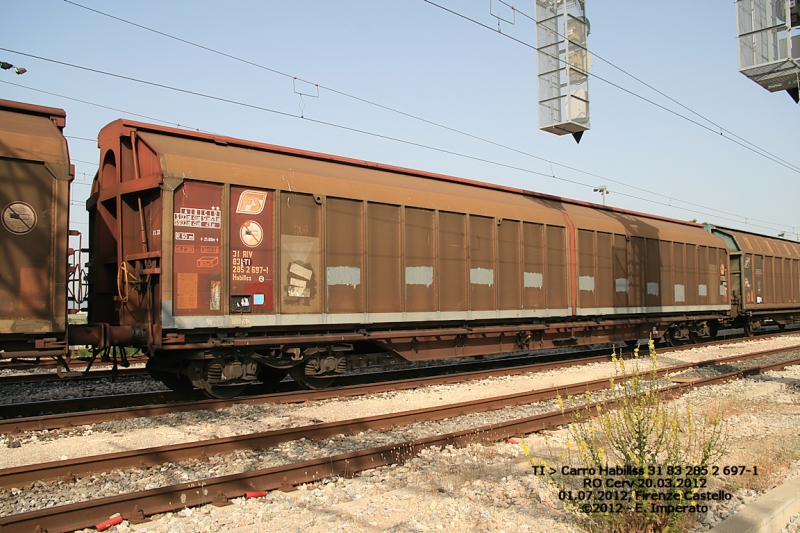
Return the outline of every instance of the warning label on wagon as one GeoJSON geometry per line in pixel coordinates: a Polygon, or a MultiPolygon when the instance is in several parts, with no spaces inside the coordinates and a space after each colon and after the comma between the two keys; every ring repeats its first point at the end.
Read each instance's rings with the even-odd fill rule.
{"type": "Polygon", "coordinates": [[[219,207],[213,207],[208,209],[185,207],[181,207],[178,212],[174,213],[174,226],[187,227],[198,227],[219,229],[221,226],[221,211],[219,207]]]}

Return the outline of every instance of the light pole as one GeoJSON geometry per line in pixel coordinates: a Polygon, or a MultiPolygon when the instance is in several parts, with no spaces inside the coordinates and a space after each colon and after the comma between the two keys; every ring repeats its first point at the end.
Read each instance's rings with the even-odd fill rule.
{"type": "Polygon", "coordinates": [[[27,72],[26,68],[20,67],[16,67],[13,65],[9,63],[0,61],[0,69],[5,70],[9,70],[13,68],[15,73],[18,75],[21,75],[27,72]]]}
{"type": "Polygon", "coordinates": [[[592,191],[594,192],[598,192],[602,195],[603,205],[606,206],[606,197],[609,193],[607,186],[603,185],[599,186],[592,191]]]}

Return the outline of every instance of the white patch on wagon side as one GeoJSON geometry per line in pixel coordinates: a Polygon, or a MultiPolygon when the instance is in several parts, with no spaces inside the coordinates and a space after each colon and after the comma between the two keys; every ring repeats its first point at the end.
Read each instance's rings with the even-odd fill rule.
{"type": "Polygon", "coordinates": [[[595,281],[593,276],[579,276],[579,289],[583,291],[594,291],[595,285],[595,281]]]}
{"type": "Polygon", "coordinates": [[[681,302],[685,302],[685,290],[684,285],[680,284],[674,284],[674,299],[675,303],[681,302]]]}
{"type": "Polygon", "coordinates": [[[524,280],[523,280],[525,288],[543,288],[543,273],[524,272],[524,280]]]}
{"type": "Polygon", "coordinates": [[[470,271],[470,284],[485,285],[492,286],[494,282],[494,273],[493,269],[477,268],[471,268],[470,271]]]}
{"type": "Polygon", "coordinates": [[[405,268],[405,280],[407,285],[423,285],[427,287],[431,286],[433,282],[433,267],[429,266],[414,266],[405,268]]]}
{"type": "Polygon", "coordinates": [[[629,280],[626,278],[616,278],[615,281],[615,292],[623,293],[627,293],[629,289],[629,280]]]}
{"type": "Polygon", "coordinates": [[[327,286],[344,285],[355,287],[359,285],[361,281],[361,270],[359,267],[345,266],[337,266],[333,267],[327,267],[327,286]]]}

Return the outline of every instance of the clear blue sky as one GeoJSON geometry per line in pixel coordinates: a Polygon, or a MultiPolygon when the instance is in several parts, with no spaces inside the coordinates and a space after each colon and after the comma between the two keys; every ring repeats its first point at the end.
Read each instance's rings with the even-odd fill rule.
{"type": "MultiPolygon", "coordinates": [[[[149,121],[131,113],[229,136],[403,166],[600,203],[591,187],[607,184],[609,205],[683,219],[695,219],[767,234],[800,233],[800,174],[593,78],[590,85],[592,128],[577,146],[570,136],[559,137],[537,130],[536,51],[419,0],[261,1],[119,1],[75,0],[87,6],[355,96],[388,106],[553,161],[555,165],[475,140],[322,89],[319,98],[304,97],[304,116],[579,182],[585,186],[290,117],[134,83],[1,51],[0,59],[28,69],[23,76],[0,70],[0,80],[124,110],[112,111],[0,82],[0,98],[64,108],[68,114],[66,135],[94,139],[104,125],[120,117],[149,121]],[[597,175],[584,174],[558,165],[565,165],[597,175]],[[634,190],[611,180],[649,191],[634,190]]],[[[731,131],[799,167],[800,107],[785,93],[771,94],[738,73],[734,2],[683,1],[659,2],[586,0],[591,25],[589,49],[731,131]]],[[[57,0],[5,1],[0,47],[229,99],[294,115],[300,114],[300,97],[294,93],[291,79],[162,37],[57,0]]],[[[86,231],[84,205],[99,156],[96,143],[72,138],[69,146],[78,174],[73,192],[75,229],[86,231]]],[[[707,124],[596,58],[591,72],[707,124]]],[[[487,0],[436,0],[440,4],[496,28],[487,0]]],[[[519,17],[515,26],[502,23],[503,32],[534,45],[535,25],[519,17]]],[[[534,14],[534,0],[518,0],[517,9],[534,14]]]]}

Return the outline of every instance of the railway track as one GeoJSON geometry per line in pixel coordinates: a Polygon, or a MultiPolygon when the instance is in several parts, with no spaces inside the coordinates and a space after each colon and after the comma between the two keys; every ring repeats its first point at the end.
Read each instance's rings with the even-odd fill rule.
{"type": "MultiPolygon", "coordinates": [[[[247,492],[272,490],[335,475],[350,475],[361,470],[404,461],[425,447],[498,440],[559,425],[570,419],[573,413],[568,409],[563,412],[559,409],[521,418],[405,442],[232,475],[181,484],[0,518],[0,532],[34,531],[38,527],[48,531],[69,531],[99,522],[117,512],[128,520],[144,519],[148,515],[173,510],[176,500],[183,506],[211,503],[222,504],[247,492]]],[[[318,440],[339,434],[371,430],[382,430],[421,421],[435,420],[551,399],[558,395],[579,394],[587,390],[598,390],[608,386],[608,377],[597,380],[535,391],[392,414],[214,440],[64,461],[0,471],[0,487],[19,486],[39,480],[77,476],[133,466],[149,465],[203,458],[236,450],[261,448],[300,438],[318,440]]],[[[723,372],[716,376],[667,386],[665,392],[678,393],[694,387],[710,385],[800,363],[799,347],[789,347],[750,354],[710,360],[661,369],[660,374],[682,371],[699,366],[716,366],[722,368],[733,362],[751,360],[754,364],[747,368],[723,372]],[[775,355],[792,354],[776,361],[775,355]]]]}
{"type": "Polygon", "coordinates": [[[121,378],[140,376],[147,376],[148,372],[144,367],[140,367],[109,369],[94,369],[78,377],[61,377],[53,372],[41,372],[33,373],[31,372],[0,375],[0,385],[8,385],[30,383],[62,383],[73,380],[91,380],[108,379],[115,380],[121,378]]]}
{"type": "MultiPolygon", "coordinates": [[[[274,431],[147,449],[131,453],[125,452],[11,469],[0,470],[0,487],[18,487],[34,481],[108,470],[130,466],[148,466],[165,462],[175,462],[190,459],[196,459],[243,449],[258,449],[301,438],[320,440],[330,436],[368,430],[380,430],[422,421],[439,420],[476,412],[483,412],[555,399],[558,396],[578,395],[588,390],[592,392],[605,389],[610,385],[608,377],[594,380],[514,394],[391,414],[285,429],[274,431]]],[[[663,368],[658,371],[659,377],[700,367],[712,367],[767,357],[788,352],[797,352],[797,357],[754,367],[755,373],[800,363],[800,346],[796,346],[697,362],[663,368]]],[[[621,382],[631,376],[619,376],[614,381],[621,382]]],[[[724,373],[729,376],[745,371],[724,373]]],[[[690,385],[703,380],[693,380],[690,385]]]]}
{"type": "MultiPolygon", "coordinates": [[[[545,362],[528,363],[532,360],[542,360],[543,356],[525,356],[487,361],[477,361],[440,367],[416,368],[385,373],[365,374],[342,378],[338,387],[324,390],[303,390],[290,381],[279,384],[282,392],[239,397],[231,399],[207,399],[198,391],[183,393],[168,391],[163,392],[94,397],[0,405],[0,434],[16,434],[26,431],[49,430],[128,419],[211,409],[219,409],[241,404],[258,405],[270,403],[293,403],[372,394],[394,390],[409,389],[503,376],[545,371],[579,365],[610,361],[607,346],[600,349],[562,355],[544,356],[545,362]]],[[[698,346],[687,345],[680,347],[659,349],[659,354],[663,355],[698,346]]],[[[740,339],[728,339],[704,344],[702,346],[719,346],[736,342],[740,339]]],[[[788,331],[770,336],[788,335],[796,332],[788,331]]]]}
{"type": "MultiPolygon", "coordinates": [[[[56,359],[49,359],[44,360],[33,358],[10,358],[8,359],[0,359],[0,370],[33,370],[37,369],[50,370],[56,370],[60,365],[56,359]]],[[[140,353],[127,355],[127,361],[131,364],[146,363],[147,357],[140,353]]],[[[74,358],[67,361],[68,364],[76,367],[75,370],[79,370],[87,365],[90,359],[82,358],[74,358]]],[[[96,360],[92,365],[92,368],[99,369],[105,369],[113,366],[113,362],[96,360]]]]}
{"type": "MultiPolygon", "coordinates": [[[[41,370],[58,370],[58,363],[54,361],[48,361],[36,362],[32,360],[18,359],[0,360],[0,371],[6,371],[7,373],[0,374],[0,386],[5,385],[23,383],[42,383],[47,382],[58,383],[67,380],[105,379],[120,377],[149,375],[147,371],[138,364],[144,364],[147,360],[146,356],[134,355],[128,358],[129,363],[134,366],[128,368],[118,367],[116,371],[111,368],[114,363],[97,361],[92,366],[92,370],[86,375],[69,377],[61,375],[57,372],[41,372],[41,370]]],[[[718,333],[717,340],[712,342],[733,342],[747,337],[738,330],[723,330],[718,333]]],[[[792,333],[799,331],[795,329],[782,332],[769,331],[756,334],[757,337],[768,337],[792,333]]],[[[78,372],[85,372],[84,360],[73,360],[71,370],[78,372]],[[74,366],[78,363],[82,366],[74,366]]],[[[595,352],[600,350],[584,350],[576,353],[595,352]]],[[[660,348],[661,351],[671,350],[671,348],[660,348]]]]}
{"type": "Polygon", "coordinates": [[[411,389],[434,385],[450,384],[494,376],[513,375],[534,372],[541,372],[575,365],[609,361],[611,356],[607,355],[502,368],[493,368],[448,374],[409,378],[409,374],[420,374],[419,370],[403,371],[392,380],[381,379],[377,374],[368,376],[379,382],[354,385],[347,385],[325,390],[301,390],[292,382],[283,383],[288,390],[283,392],[229,399],[207,399],[198,391],[187,393],[166,392],[153,395],[121,395],[114,397],[92,398],[0,406],[0,416],[6,416],[0,422],[0,434],[15,434],[26,431],[48,430],[134,418],[154,416],[201,410],[220,409],[243,404],[254,405],[303,402],[365,395],[397,390],[411,389]],[[11,414],[46,412],[50,409],[65,411],[58,414],[34,415],[22,418],[12,418],[11,414]],[[155,404],[132,407],[134,401],[157,399],[155,404]],[[117,406],[108,409],[108,401],[117,406]],[[96,409],[97,405],[105,405],[104,409],[96,409]]]}

